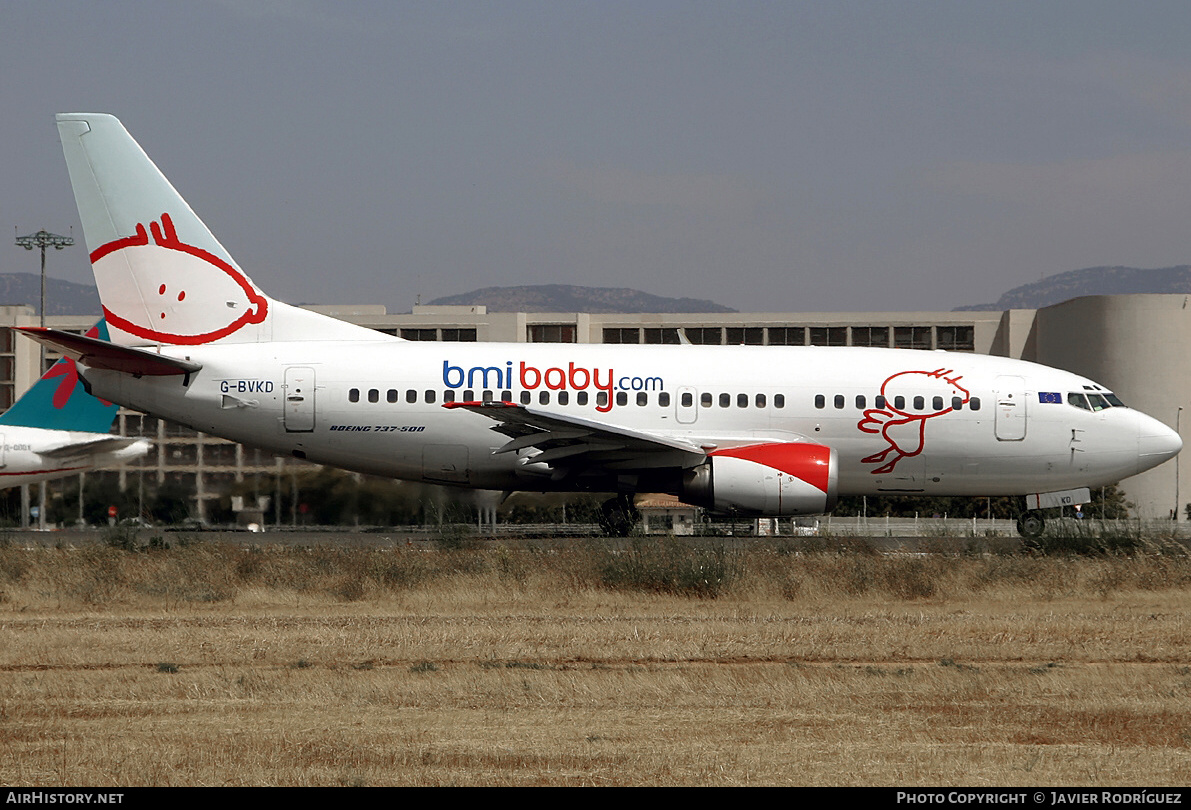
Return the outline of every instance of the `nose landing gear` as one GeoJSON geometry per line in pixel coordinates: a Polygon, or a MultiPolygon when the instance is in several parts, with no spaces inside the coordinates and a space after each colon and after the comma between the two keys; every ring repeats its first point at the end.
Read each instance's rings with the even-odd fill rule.
{"type": "Polygon", "coordinates": [[[1045,527],[1045,520],[1040,510],[1029,510],[1018,516],[1016,523],[1016,527],[1020,536],[1027,538],[1035,538],[1041,535],[1045,527]]]}

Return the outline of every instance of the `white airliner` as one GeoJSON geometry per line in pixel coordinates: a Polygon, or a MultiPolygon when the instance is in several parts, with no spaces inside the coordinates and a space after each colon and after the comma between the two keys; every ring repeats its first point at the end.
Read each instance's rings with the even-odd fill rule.
{"type": "MultiPolygon", "coordinates": [[[[1026,362],[975,354],[864,348],[443,343],[408,342],[272,300],[252,282],[115,118],[105,114],[62,114],[57,121],[111,340],[107,341],[30,328],[24,331],[76,358],[91,391],[104,398],[223,437],[341,468],[405,479],[496,490],[614,492],[610,515],[635,492],[668,492],[717,512],[766,517],[829,512],[840,495],[917,492],[929,495],[1029,495],[1032,508],[1084,501],[1090,487],[1114,483],[1167,461],[1181,450],[1180,436],[1087,378],[1026,362]]],[[[1041,521],[1032,516],[1022,528],[1040,531],[1041,521]]]]}
{"type": "MultiPolygon", "coordinates": [[[[150,447],[149,441],[111,435],[108,431],[118,411],[119,405],[97,399],[84,392],[73,359],[64,358],[53,365],[41,379],[0,416],[0,489],[59,478],[95,468],[116,466],[143,456],[150,447]]],[[[87,334],[96,338],[108,336],[102,320],[87,334]]]]}

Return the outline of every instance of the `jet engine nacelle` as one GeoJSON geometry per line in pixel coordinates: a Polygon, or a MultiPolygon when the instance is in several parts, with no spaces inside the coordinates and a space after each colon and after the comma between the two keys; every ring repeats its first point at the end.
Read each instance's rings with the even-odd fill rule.
{"type": "Polygon", "coordinates": [[[689,471],[684,480],[680,496],[684,501],[718,512],[758,516],[784,516],[825,513],[834,508],[838,497],[838,460],[835,450],[827,446],[809,443],[767,443],[714,451],[703,464],[689,471]]]}

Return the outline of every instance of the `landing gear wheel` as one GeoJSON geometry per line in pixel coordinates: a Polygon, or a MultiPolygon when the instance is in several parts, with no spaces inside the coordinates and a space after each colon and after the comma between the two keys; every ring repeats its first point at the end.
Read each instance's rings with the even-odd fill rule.
{"type": "Polygon", "coordinates": [[[599,517],[599,524],[605,535],[613,537],[624,537],[629,535],[636,524],[640,516],[631,499],[625,495],[605,501],[601,506],[599,517]]]}
{"type": "Polygon", "coordinates": [[[1045,527],[1045,520],[1041,513],[1037,511],[1032,510],[1024,513],[1019,516],[1016,524],[1019,535],[1026,538],[1035,538],[1041,535],[1045,527]]]}

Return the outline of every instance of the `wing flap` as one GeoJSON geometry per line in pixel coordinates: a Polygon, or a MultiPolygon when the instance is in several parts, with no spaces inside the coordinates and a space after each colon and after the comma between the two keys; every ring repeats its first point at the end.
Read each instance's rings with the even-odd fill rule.
{"type": "Polygon", "coordinates": [[[527,462],[558,467],[580,468],[595,465],[617,470],[652,469],[663,467],[692,467],[706,460],[706,449],[685,440],[631,429],[585,418],[507,402],[487,401],[444,403],[446,408],[467,410],[495,420],[494,430],[511,438],[492,453],[497,454],[537,449],[539,453],[526,458],[527,462]]]}

